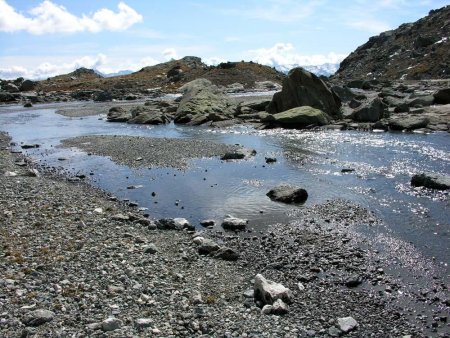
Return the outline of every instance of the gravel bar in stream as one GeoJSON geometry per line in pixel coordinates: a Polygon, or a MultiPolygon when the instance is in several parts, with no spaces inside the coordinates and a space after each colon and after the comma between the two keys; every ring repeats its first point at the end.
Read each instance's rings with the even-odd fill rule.
{"type": "Polygon", "coordinates": [[[131,167],[172,167],[181,169],[185,169],[188,165],[189,160],[197,158],[206,158],[225,155],[227,152],[231,152],[240,148],[240,146],[215,143],[209,141],[197,140],[189,140],[166,138],[156,138],[132,136],[83,136],[74,138],[63,140],[61,144],[65,147],[76,147],[94,155],[109,156],[114,162],[127,165],[131,167]]]}
{"type": "MultiPolygon", "coordinates": [[[[403,286],[390,283],[390,276],[382,271],[382,262],[371,261],[368,249],[361,249],[356,241],[343,232],[327,228],[343,229],[351,223],[376,224],[373,215],[361,208],[345,202],[334,201],[305,210],[296,223],[273,225],[265,235],[243,238],[232,232],[206,230],[201,235],[240,253],[237,261],[228,261],[200,254],[193,231],[158,230],[153,221],[108,195],[83,183],[33,170],[33,164],[21,155],[11,154],[6,136],[0,133],[0,232],[0,336],[5,337],[303,337],[401,337],[407,335],[424,338],[430,318],[410,320],[407,315],[414,309],[397,309],[390,301],[391,295],[403,286]],[[280,316],[263,314],[252,298],[253,281],[258,273],[291,289],[292,301],[288,313],[280,316]],[[369,288],[359,285],[380,284],[390,291],[377,292],[369,288]]],[[[442,314],[433,329],[444,338],[446,326],[442,314]]]]}

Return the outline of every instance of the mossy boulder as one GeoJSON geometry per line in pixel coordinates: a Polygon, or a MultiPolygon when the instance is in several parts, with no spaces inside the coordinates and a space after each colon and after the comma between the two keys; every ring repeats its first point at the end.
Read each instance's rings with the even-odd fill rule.
{"type": "Polygon", "coordinates": [[[288,128],[296,128],[300,129],[311,126],[320,126],[325,125],[329,123],[329,118],[327,114],[320,110],[307,106],[303,106],[290,109],[286,111],[273,115],[273,123],[288,128]]]}

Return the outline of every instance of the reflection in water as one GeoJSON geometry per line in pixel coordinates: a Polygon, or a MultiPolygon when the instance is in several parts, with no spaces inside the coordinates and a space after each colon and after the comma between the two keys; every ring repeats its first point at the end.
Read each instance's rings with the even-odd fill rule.
{"type": "Polygon", "coordinates": [[[386,224],[386,228],[378,229],[393,237],[411,243],[427,256],[433,256],[446,263],[450,254],[449,242],[450,236],[450,213],[448,193],[423,191],[411,188],[409,182],[412,174],[423,171],[450,173],[449,135],[445,133],[422,135],[399,133],[342,132],[338,131],[314,132],[287,130],[260,131],[240,126],[223,130],[171,125],[163,126],[145,126],[106,122],[98,117],[70,118],[54,114],[54,110],[16,111],[2,108],[0,116],[0,129],[9,132],[15,143],[39,143],[41,147],[26,152],[46,164],[90,175],[94,184],[122,198],[137,201],[141,207],[147,208],[152,217],[185,217],[195,224],[206,218],[220,220],[227,214],[250,219],[251,228],[260,229],[271,223],[288,221],[293,215],[292,210],[301,206],[288,206],[270,201],[265,195],[270,188],[284,182],[304,187],[310,193],[306,206],[336,198],[343,198],[360,204],[374,211],[386,224]],[[199,159],[191,162],[191,169],[184,171],[170,168],[132,169],[114,163],[107,158],[86,155],[83,151],[58,148],[60,139],[91,134],[186,138],[241,145],[256,149],[257,155],[246,162],[223,162],[217,159],[199,159]],[[277,157],[277,163],[266,165],[264,157],[277,157]],[[143,185],[138,189],[126,189],[131,185],[143,185]],[[341,169],[354,169],[348,173],[342,173],[341,169]],[[62,156],[66,161],[57,161],[62,156]]]}

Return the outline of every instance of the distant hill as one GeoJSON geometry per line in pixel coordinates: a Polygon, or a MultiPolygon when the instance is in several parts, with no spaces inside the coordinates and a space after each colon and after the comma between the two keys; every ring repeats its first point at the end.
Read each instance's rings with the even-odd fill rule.
{"type": "Polygon", "coordinates": [[[249,62],[232,62],[222,63],[216,66],[207,66],[199,57],[188,56],[178,60],[173,60],[152,66],[145,67],[136,72],[128,74],[109,77],[105,77],[92,70],[81,68],[71,73],[49,78],[38,83],[39,90],[48,91],[102,90],[129,92],[144,92],[148,89],[157,87],[169,92],[175,90],[184,84],[198,78],[205,78],[210,80],[215,84],[225,86],[236,83],[240,83],[247,89],[251,89],[258,81],[272,81],[280,84],[286,75],[271,67],[249,62]]]}
{"type": "Polygon", "coordinates": [[[440,9],[430,11],[429,15],[413,23],[404,24],[395,29],[370,38],[368,42],[358,48],[340,63],[340,67],[334,78],[340,80],[365,79],[398,80],[442,79],[450,78],[450,5],[440,9]]]}

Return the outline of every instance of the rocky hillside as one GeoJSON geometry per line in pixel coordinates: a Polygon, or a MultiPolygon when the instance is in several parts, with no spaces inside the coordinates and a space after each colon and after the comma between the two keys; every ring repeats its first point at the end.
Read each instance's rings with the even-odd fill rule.
{"type": "Polygon", "coordinates": [[[359,47],[342,62],[334,78],[340,80],[365,79],[390,80],[400,80],[443,79],[450,78],[450,5],[440,9],[431,11],[429,15],[413,23],[404,24],[396,29],[382,33],[378,36],[371,37],[368,42],[359,47]]]}
{"type": "Polygon", "coordinates": [[[255,82],[270,81],[280,84],[285,75],[270,67],[250,62],[229,62],[220,64],[216,66],[207,66],[200,58],[187,56],[179,60],[174,60],[153,66],[146,67],[135,73],[119,76],[104,78],[92,70],[79,69],[72,73],[47,79],[38,83],[38,89],[45,92],[56,91],[95,90],[132,92],[136,93],[143,92],[151,88],[160,88],[164,91],[176,90],[184,84],[198,78],[207,78],[216,85],[227,86],[237,83],[242,84],[244,88],[249,89],[255,87],[255,82]]]}

